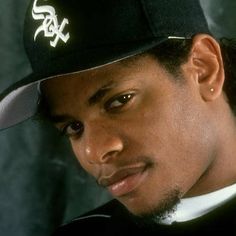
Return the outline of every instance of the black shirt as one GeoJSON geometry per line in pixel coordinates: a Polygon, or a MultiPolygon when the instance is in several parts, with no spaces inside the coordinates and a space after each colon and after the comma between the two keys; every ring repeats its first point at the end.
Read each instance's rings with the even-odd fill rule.
{"type": "Polygon", "coordinates": [[[117,201],[113,200],[94,210],[89,212],[78,218],[71,221],[70,223],[63,225],[57,229],[53,236],[59,236],[96,235],[166,235],[195,235],[202,236],[213,234],[228,236],[234,235],[236,236],[236,198],[235,198],[205,215],[190,221],[179,223],[174,222],[172,225],[163,225],[155,223],[146,225],[140,220],[133,216],[117,201]]]}

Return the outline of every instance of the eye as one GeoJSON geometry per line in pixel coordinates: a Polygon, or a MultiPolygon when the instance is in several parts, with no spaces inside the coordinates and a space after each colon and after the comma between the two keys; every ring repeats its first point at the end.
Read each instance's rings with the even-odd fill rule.
{"type": "Polygon", "coordinates": [[[62,134],[66,135],[70,137],[77,136],[81,136],[83,132],[84,128],[83,124],[81,122],[75,121],[77,122],[72,122],[63,127],[62,132],[62,134]]]}
{"type": "Polygon", "coordinates": [[[111,110],[120,108],[127,104],[132,98],[133,98],[134,94],[122,94],[124,95],[120,95],[114,98],[108,100],[105,104],[106,111],[107,110],[111,110]]]}

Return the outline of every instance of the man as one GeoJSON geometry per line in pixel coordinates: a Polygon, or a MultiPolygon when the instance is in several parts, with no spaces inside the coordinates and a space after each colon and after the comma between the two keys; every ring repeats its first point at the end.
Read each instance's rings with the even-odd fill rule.
{"type": "MultiPolygon", "coordinates": [[[[84,1],[46,1],[34,0],[30,4],[25,23],[25,47],[32,65],[33,73],[4,92],[0,104],[0,120],[1,128],[6,128],[36,114],[51,121],[61,133],[67,135],[75,155],[83,168],[114,196],[114,200],[86,214],[59,228],[54,235],[76,235],[84,229],[88,236],[98,232],[104,235],[119,235],[123,233],[137,234],[178,235],[198,235],[229,231],[231,236],[236,234],[235,224],[236,166],[236,132],[235,117],[233,113],[232,86],[233,73],[228,67],[230,53],[223,55],[220,45],[210,34],[199,2],[195,0],[176,0],[160,1],[156,0],[84,1]]],[[[230,46],[231,41],[225,40],[224,45],[230,46]]]]}

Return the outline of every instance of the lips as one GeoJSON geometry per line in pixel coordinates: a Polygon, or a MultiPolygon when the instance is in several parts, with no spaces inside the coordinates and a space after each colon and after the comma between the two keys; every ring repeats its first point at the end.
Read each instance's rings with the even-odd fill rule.
{"type": "Polygon", "coordinates": [[[141,166],[137,166],[122,168],[122,169],[115,172],[113,174],[109,176],[103,176],[99,178],[98,182],[101,186],[106,187],[111,194],[116,197],[119,197],[127,194],[134,191],[144,180],[147,174],[145,170],[147,169],[147,167],[143,165],[141,166]]]}

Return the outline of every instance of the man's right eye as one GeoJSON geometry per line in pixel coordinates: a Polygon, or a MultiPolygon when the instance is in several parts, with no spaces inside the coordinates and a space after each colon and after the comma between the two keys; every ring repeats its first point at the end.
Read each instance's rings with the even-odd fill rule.
{"type": "Polygon", "coordinates": [[[77,122],[71,122],[66,125],[62,128],[62,134],[69,136],[67,137],[72,137],[76,136],[78,137],[82,135],[84,128],[83,124],[81,122],[75,121],[77,122]]]}

